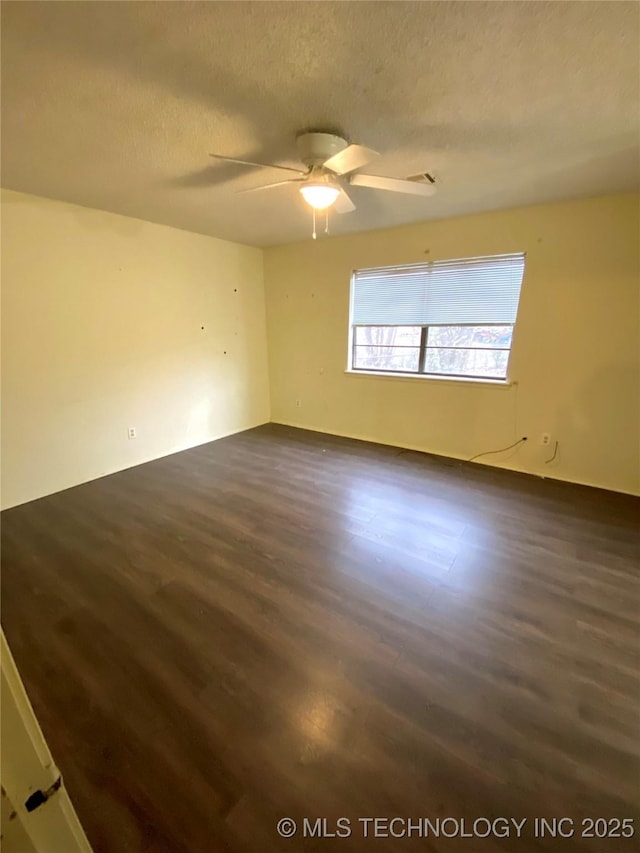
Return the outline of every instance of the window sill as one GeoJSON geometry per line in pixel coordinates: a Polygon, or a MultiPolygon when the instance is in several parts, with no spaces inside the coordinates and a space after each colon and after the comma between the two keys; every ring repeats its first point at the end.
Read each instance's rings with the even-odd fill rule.
{"type": "Polygon", "coordinates": [[[506,380],[480,378],[464,377],[441,376],[430,374],[419,374],[383,371],[382,372],[346,369],[344,373],[350,376],[357,376],[381,379],[430,381],[460,384],[480,385],[501,388],[508,388],[518,383],[514,381],[506,380]]]}

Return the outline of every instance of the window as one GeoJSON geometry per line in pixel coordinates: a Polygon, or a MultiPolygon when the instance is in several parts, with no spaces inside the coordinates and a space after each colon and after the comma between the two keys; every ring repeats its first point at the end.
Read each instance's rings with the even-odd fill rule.
{"type": "Polygon", "coordinates": [[[351,332],[350,370],[502,380],[506,378],[524,268],[524,254],[511,254],[393,267],[358,270],[353,273],[350,326],[351,332]]]}

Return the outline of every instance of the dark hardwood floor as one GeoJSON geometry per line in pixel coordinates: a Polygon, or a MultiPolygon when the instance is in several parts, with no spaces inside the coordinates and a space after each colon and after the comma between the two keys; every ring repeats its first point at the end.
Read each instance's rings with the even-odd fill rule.
{"type": "Polygon", "coordinates": [[[74,488],[2,513],[2,622],[32,702],[95,853],[323,850],[358,851],[612,851],[637,849],[640,816],[638,499],[280,426],[268,425],[74,488]],[[528,818],[519,837],[500,837],[502,824],[486,839],[460,836],[479,818],[528,818]],[[412,837],[367,837],[357,817],[412,818],[412,837]],[[326,817],[329,832],[339,817],[350,818],[352,834],[343,838],[302,838],[303,817],[326,817]],[[582,838],[584,817],[612,819],[597,832],[621,836],[620,819],[633,818],[637,837],[582,838]],[[535,837],[535,817],[573,819],[573,838],[535,837]],[[452,818],[441,837],[420,837],[417,820],[452,818]],[[286,815],[300,823],[295,839],[280,839],[275,823],[286,815]]]}

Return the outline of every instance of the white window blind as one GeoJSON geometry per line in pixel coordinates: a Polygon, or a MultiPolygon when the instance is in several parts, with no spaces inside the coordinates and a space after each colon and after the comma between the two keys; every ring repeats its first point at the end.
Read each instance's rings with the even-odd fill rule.
{"type": "Polygon", "coordinates": [[[358,270],[353,273],[352,308],[351,325],[356,326],[414,326],[515,323],[524,269],[524,253],[441,261],[411,265],[358,270]]]}

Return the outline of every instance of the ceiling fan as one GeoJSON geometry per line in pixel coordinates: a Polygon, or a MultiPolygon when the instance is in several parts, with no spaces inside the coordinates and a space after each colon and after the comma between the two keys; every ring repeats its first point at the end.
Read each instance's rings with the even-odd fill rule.
{"type": "Polygon", "coordinates": [[[355,210],[355,206],[344,186],[365,187],[422,196],[431,196],[435,191],[434,178],[427,173],[404,179],[390,178],[356,172],[378,156],[376,151],[358,144],[350,144],[343,138],[335,134],[323,132],[302,132],[296,138],[296,145],[305,170],[277,164],[258,163],[216,154],[209,155],[217,159],[252,167],[278,169],[298,176],[239,191],[243,193],[261,191],[288,184],[297,184],[304,199],[314,210],[314,239],[315,235],[315,212],[332,208],[341,214],[355,210]]]}

